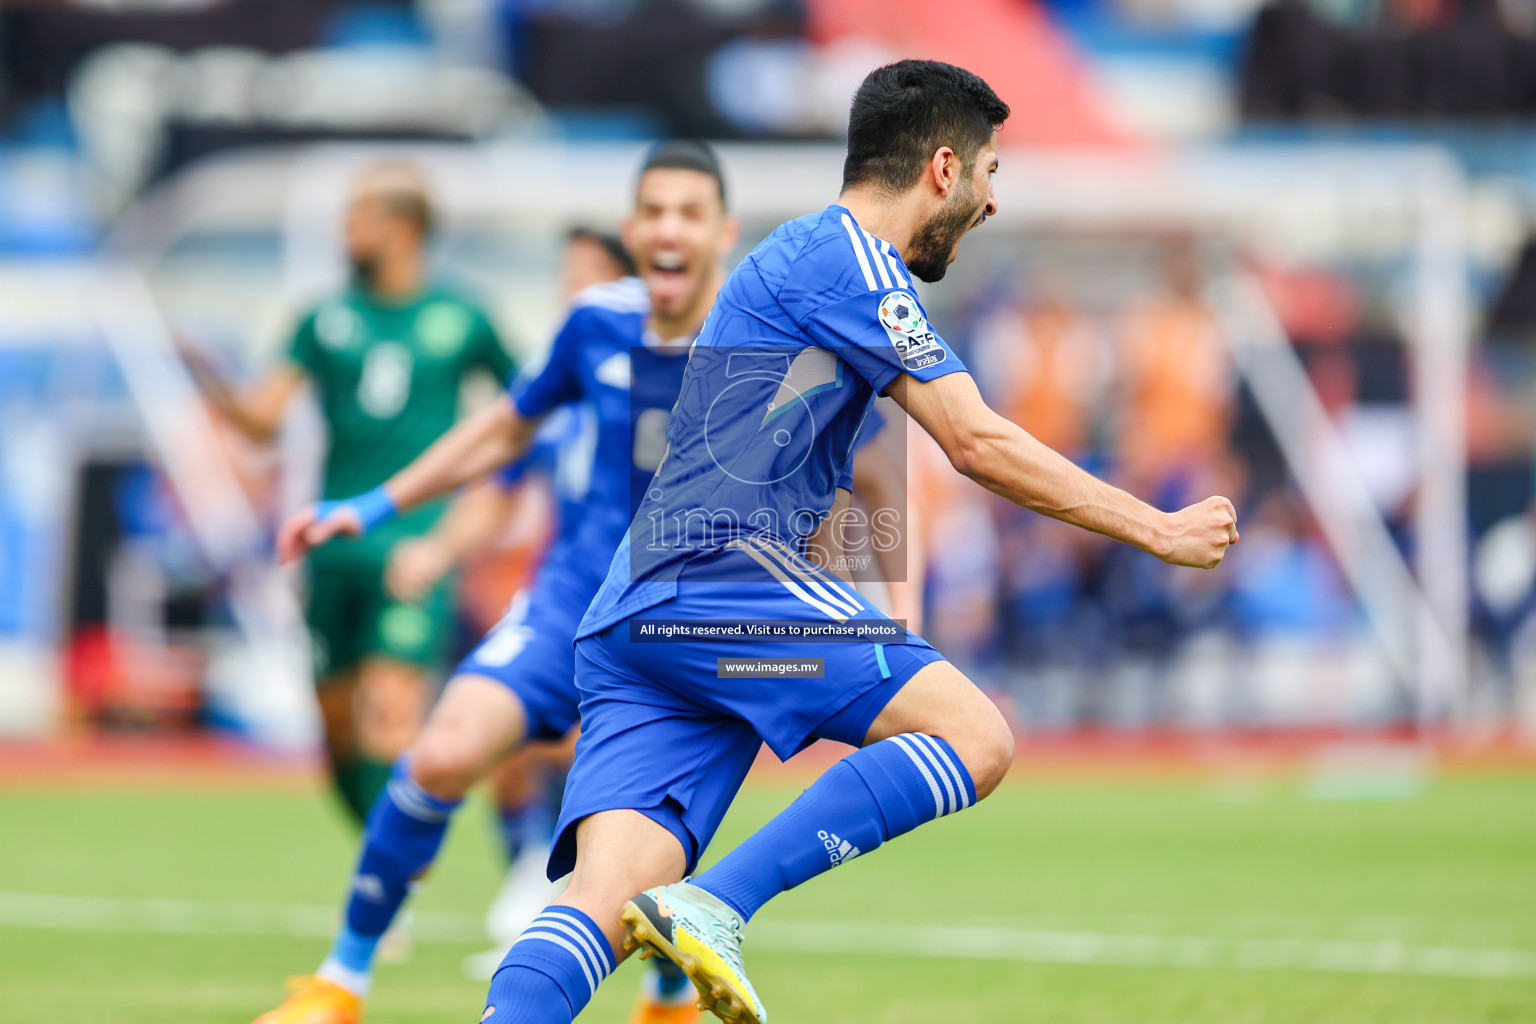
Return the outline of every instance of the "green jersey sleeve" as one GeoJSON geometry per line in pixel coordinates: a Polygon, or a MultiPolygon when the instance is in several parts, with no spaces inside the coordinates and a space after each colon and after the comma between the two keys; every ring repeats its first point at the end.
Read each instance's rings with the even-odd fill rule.
{"type": "Polygon", "coordinates": [[[316,314],[312,312],[303,318],[295,328],[285,353],[286,360],[303,369],[312,377],[319,377],[321,373],[321,351],[316,335],[316,314]]]}
{"type": "Polygon", "coordinates": [[[517,364],[506,348],[499,334],[487,315],[482,310],[475,310],[475,324],[472,342],[473,364],[493,375],[502,386],[508,384],[516,373],[517,364]]]}

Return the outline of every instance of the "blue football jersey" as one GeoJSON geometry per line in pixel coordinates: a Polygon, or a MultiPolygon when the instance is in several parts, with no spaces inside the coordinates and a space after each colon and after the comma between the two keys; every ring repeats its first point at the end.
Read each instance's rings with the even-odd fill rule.
{"type": "Polygon", "coordinates": [[[626,278],[616,282],[593,286],[579,294],[542,367],[516,381],[511,392],[519,414],[536,419],[572,403],[588,410],[594,430],[589,442],[590,470],[579,517],[564,546],[564,568],[601,579],[665,450],[667,423],[688,360],[685,347],[663,345],[647,338],[648,294],[640,278],[626,278]]]}
{"type": "Polygon", "coordinates": [[[889,244],[864,232],[844,207],[835,206],[785,224],[768,236],[729,276],[696,342],[668,428],[668,454],[646,495],[578,634],[588,636],[673,596],[686,566],[743,536],[764,535],[798,552],[830,509],[838,485],[846,486],[852,451],[873,399],[903,372],[925,382],[967,368],[930,325],[903,261],[889,244]]]}
{"type": "Polygon", "coordinates": [[[560,407],[548,415],[535,434],[532,444],[524,456],[509,463],[495,474],[496,481],[502,488],[511,489],[530,476],[539,476],[549,479],[555,502],[555,543],[563,543],[576,535],[585,510],[591,480],[597,433],[596,417],[590,404],[582,403],[560,407]]]}

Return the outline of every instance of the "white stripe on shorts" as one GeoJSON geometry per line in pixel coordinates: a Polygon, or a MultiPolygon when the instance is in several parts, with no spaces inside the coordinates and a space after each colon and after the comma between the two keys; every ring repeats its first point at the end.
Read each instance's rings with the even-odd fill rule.
{"type": "Polygon", "coordinates": [[[760,536],[747,538],[758,551],[771,558],[787,573],[797,578],[827,601],[844,610],[849,617],[857,616],[863,609],[859,602],[841,589],[839,583],[827,575],[823,575],[818,567],[793,554],[789,549],[760,536]]]}
{"type": "Polygon", "coordinates": [[[730,546],[737,547],[768,570],[790,593],[828,617],[840,622],[846,622],[848,618],[839,608],[821,601],[814,597],[787,576],[781,568],[760,551],[751,545],[741,541],[732,541],[730,546]]]}

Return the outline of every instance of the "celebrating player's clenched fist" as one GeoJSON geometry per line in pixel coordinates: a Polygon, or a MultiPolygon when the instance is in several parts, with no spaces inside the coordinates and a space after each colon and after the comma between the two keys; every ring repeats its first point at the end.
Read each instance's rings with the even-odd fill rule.
{"type": "Polygon", "coordinates": [[[1165,549],[1158,552],[1160,558],[1169,564],[1208,569],[1222,562],[1228,548],[1239,540],[1235,509],[1231,501],[1225,497],[1214,496],[1169,515],[1170,534],[1165,549]]]}

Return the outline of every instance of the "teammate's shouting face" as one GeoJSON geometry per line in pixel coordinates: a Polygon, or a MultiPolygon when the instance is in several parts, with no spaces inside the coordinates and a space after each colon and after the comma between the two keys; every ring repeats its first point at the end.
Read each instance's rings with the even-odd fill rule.
{"type": "Polygon", "coordinates": [[[653,319],[658,329],[694,322],[712,304],[718,285],[720,260],[735,243],[738,230],[735,220],[727,214],[720,180],[708,172],[684,167],[651,167],[643,171],[637,185],[634,211],[624,226],[624,242],[650,292],[653,319]]]}

